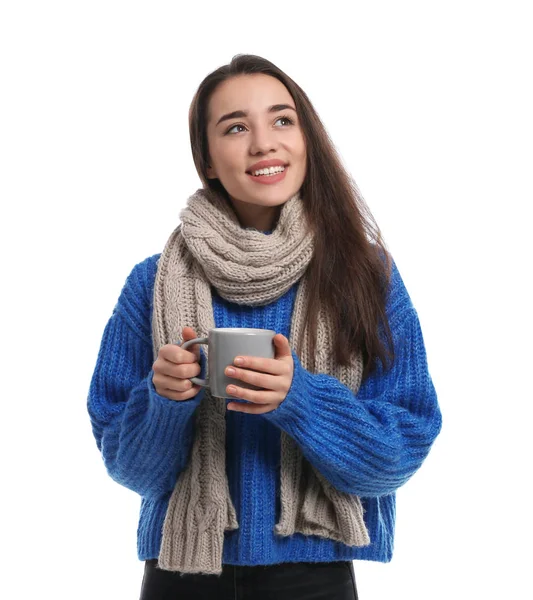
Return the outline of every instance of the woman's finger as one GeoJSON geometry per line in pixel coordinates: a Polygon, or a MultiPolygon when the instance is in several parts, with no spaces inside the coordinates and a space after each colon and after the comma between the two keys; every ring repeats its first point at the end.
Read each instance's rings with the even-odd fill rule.
{"type": "Polygon", "coordinates": [[[228,397],[234,397],[252,402],[258,404],[265,404],[277,402],[280,402],[281,393],[276,391],[251,390],[246,388],[239,387],[238,384],[232,384],[227,386],[226,391],[229,395],[228,397]]]}
{"type": "Polygon", "coordinates": [[[181,392],[189,391],[194,385],[189,379],[185,378],[179,378],[167,376],[160,373],[155,373],[152,379],[154,386],[157,385],[157,388],[161,389],[174,391],[181,392]]]}
{"type": "Polygon", "coordinates": [[[234,359],[232,366],[242,367],[248,369],[274,375],[280,375],[288,373],[288,368],[287,364],[279,360],[260,357],[248,356],[239,356],[234,359]]]}
{"type": "Polygon", "coordinates": [[[266,390],[279,391],[285,391],[283,378],[275,375],[270,375],[263,373],[229,366],[225,370],[225,374],[229,377],[237,379],[236,385],[238,385],[238,381],[243,381],[245,382],[266,390]]]}
{"type": "Polygon", "coordinates": [[[170,361],[163,360],[158,363],[157,368],[157,373],[171,377],[182,379],[187,379],[199,375],[201,372],[201,367],[198,362],[177,364],[170,361]]]}

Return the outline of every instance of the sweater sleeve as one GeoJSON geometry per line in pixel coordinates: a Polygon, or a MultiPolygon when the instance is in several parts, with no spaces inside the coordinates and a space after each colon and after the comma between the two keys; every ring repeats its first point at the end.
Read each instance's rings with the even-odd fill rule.
{"type": "MultiPolygon", "coordinates": [[[[152,381],[153,354],[150,330],[150,301],[156,269],[155,262],[147,260],[134,267],[125,284],[112,314],[105,327],[87,399],[87,407],[95,440],[108,473],[115,481],[145,497],[162,495],[172,490],[179,474],[186,464],[192,445],[194,434],[194,415],[204,393],[203,389],[191,400],[180,402],[171,400],[157,393],[152,381]]],[[[205,372],[205,357],[202,351],[202,377],[205,372]]]]}
{"type": "Polygon", "coordinates": [[[313,374],[304,369],[293,350],[294,372],[291,388],[278,409],[261,415],[286,432],[296,441],[307,460],[339,490],[363,497],[377,497],[392,493],[408,481],[421,466],[442,426],[442,419],[435,389],[428,368],[422,332],[417,314],[409,299],[405,291],[403,303],[395,295],[389,306],[402,309],[400,315],[390,319],[396,357],[392,367],[385,372],[379,361],[376,370],[365,378],[356,394],[334,377],[321,373],[313,374]]]}

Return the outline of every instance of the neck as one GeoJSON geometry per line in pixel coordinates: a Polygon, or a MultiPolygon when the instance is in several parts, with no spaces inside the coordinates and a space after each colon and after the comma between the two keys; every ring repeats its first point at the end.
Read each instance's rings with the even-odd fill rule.
{"type": "Polygon", "coordinates": [[[253,228],[262,231],[272,231],[276,224],[281,210],[281,206],[259,206],[231,198],[231,204],[242,228],[253,228]]]}

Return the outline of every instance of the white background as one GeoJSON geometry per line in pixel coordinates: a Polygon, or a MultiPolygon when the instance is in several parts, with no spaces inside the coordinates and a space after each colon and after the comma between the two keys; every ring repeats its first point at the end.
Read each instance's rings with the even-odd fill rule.
{"type": "Polygon", "coordinates": [[[26,2],[12,0],[0,7],[0,169],[3,345],[2,402],[1,586],[3,598],[134,599],[139,596],[143,567],[136,554],[136,531],[140,497],[109,479],[94,440],[85,404],[102,333],[132,266],[162,249],[187,199],[200,185],[190,154],[187,114],[192,97],[202,78],[239,52],[262,55],[288,73],[308,94],[380,226],[420,316],[430,365],[443,415],[443,430],[421,470],[398,492],[395,549],[392,563],[354,562],[360,599],[531,598],[531,500],[526,487],[531,479],[531,336],[531,254],[529,209],[532,199],[532,21],[525,2],[411,1],[250,3],[71,1],[26,2]]]}

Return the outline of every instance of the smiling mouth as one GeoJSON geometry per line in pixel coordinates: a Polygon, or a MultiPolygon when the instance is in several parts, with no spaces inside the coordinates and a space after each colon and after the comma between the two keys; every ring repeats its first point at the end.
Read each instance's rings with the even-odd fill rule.
{"type": "MultiPolygon", "coordinates": [[[[288,164],[284,164],[286,165],[279,165],[281,166],[285,169],[290,165],[288,164]]],[[[247,174],[253,175],[253,172],[251,171],[246,171],[246,175],[247,174]]],[[[257,169],[260,170],[262,169],[257,169]]]]}

